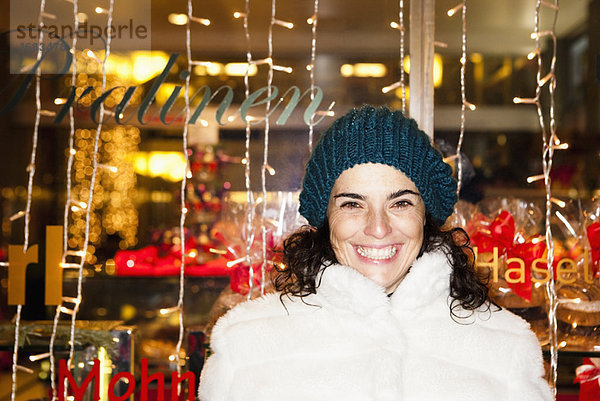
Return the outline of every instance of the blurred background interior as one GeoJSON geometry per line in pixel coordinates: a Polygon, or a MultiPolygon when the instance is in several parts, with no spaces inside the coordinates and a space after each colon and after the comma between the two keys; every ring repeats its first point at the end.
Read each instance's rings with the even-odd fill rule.
{"type": "MultiPolygon", "coordinates": [[[[118,321],[137,330],[139,355],[150,358],[156,371],[172,369],[172,346],[177,337],[177,316],[160,311],[177,303],[178,289],[178,268],[168,258],[179,250],[180,183],[184,166],[181,121],[166,125],[157,120],[141,126],[134,117],[129,125],[106,124],[101,136],[100,161],[119,170],[99,172],[84,282],[84,298],[78,319],[93,321],[118,321]],[[147,271],[135,277],[119,274],[117,253],[155,249],[155,272],[147,271]]],[[[461,199],[474,203],[501,195],[539,203],[545,196],[543,181],[528,183],[526,178],[542,171],[540,126],[535,106],[514,104],[514,97],[534,97],[536,88],[537,59],[530,55],[536,44],[532,38],[535,0],[480,0],[468,3],[466,97],[478,107],[467,115],[463,152],[468,159],[461,199]]],[[[323,90],[323,110],[333,101],[336,116],[365,103],[401,108],[401,89],[383,93],[381,89],[399,80],[401,68],[410,75],[410,59],[400,60],[400,32],[389,25],[398,19],[398,0],[326,0],[320,2],[314,70],[315,84],[323,90]]],[[[570,149],[555,153],[552,174],[552,195],[564,201],[591,202],[600,192],[600,0],[571,0],[561,2],[557,28],[556,101],[557,133],[570,149]]],[[[217,258],[208,248],[223,246],[215,232],[235,244],[234,234],[218,227],[219,221],[243,223],[231,209],[245,201],[245,124],[238,118],[219,126],[214,113],[223,95],[219,95],[205,110],[198,125],[190,128],[190,186],[186,193],[191,254],[190,264],[200,267],[217,258]]],[[[179,73],[186,68],[186,0],[151,1],[151,49],[120,48],[116,40],[107,65],[107,86],[138,86],[130,105],[135,111],[173,53],[180,54],[147,113],[156,116],[176,85],[184,85],[179,73]]],[[[194,14],[210,20],[210,24],[193,24],[191,40],[192,59],[205,62],[192,68],[191,92],[205,85],[214,90],[228,84],[233,90],[233,104],[225,116],[232,115],[245,97],[244,77],[247,45],[242,18],[235,18],[233,13],[245,11],[243,0],[194,2],[194,14]]],[[[12,111],[0,115],[0,259],[6,261],[8,245],[23,243],[23,220],[9,218],[24,208],[27,197],[27,166],[30,159],[35,112],[35,92],[33,84],[12,111]]],[[[33,195],[30,240],[45,250],[45,226],[63,224],[70,119],[57,123],[46,117],[41,120],[33,195]]],[[[455,151],[460,128],[460,12],[452,18],[446,13],[458,3],[454,0],[436,0],[435,40],[447,44],[435,48],[435,141],[448,156],[455,151]]],[[[295,85],[303,91],[310,87],[311,25],[306,22],[314,13],[312,0],[278,0],[277,18],[294,23],[293,29],[277,26],[273,36],[273,59],[276,64],[292,68],[291,72],[275,71],[272,83],[282,92],[295,85]]],[[[301,116],[308,102],[305,97],[285,125],[270,125],[269,163],[276,173],[266,179],[269,192],[295,193],[300,187],[304,162],[308,156],[308,128],[301,116]]],[[[89,106],[101,94],[102,74],[95,55],[82,48],[76,52],[78,95],[88,86],[95,88],[75,112],[76,123],[73,180],[73,199],[87,199],[95,125],[89,118],[89,106]]],[[[186,278],[186,326],[190,333],[203,330],[215,301],[229,282],[227,275],[201,273],[186,278]]],[[[30,321],[51,321],[55,309],[44,305],[43,264],[30,267],[23,319],[30,321]]],[[[267,58],[271,1],[253,1],[249,21],[253,59],[267,58]]],[[[72,76],[47,75],[41,81],[41,101],[45,109],[58,111],[68,96],[72,76]]],[[[0,36],[0,84],[2,91],[1,109],[23,75],[10,74],[9,34],[0,36]]],[[[251,189],[260,192],[264,123],[252,128],[250,145],[251,189]]],[[[69,247],[75,249],[83,244],[85,205],[73,203],[69,219],[69,247]]],[[[0,320],[8,324],[16,309],[6,304],[7,269],[0,268],[0,320]]],[[[267,86],[269,69],[260,65],[248,72],[251,91],[267,86]]],[[[6,371],[10,368],[9,351],[1,362],[0,399],[8,392],[6,371]]],[[[139,3],[115,1],[115,13],[134,16],[139,3]]],[[[75,292],[76,270],[66,270],[64,294],[75,292]]],[[[9,5],[4,1],[0,15],[2,31],[10,29],[9,5]]],[[[544,38],[542,56],[547,66],[551,59],[551,43],[544,38]]],[[[105,105],[114,109],[124,90],[112,92],[105,105]]],[[[334,117],[327,116],[315,128],[315,140],[334,117]]],[[[185,101],[179,96],[172,110],[181,110],[185,101]]],[[[92,15],[93,10],[81,10],[81,21],[92,15]]],[[[563,382],[568,389],[573,373],[563,382]]],[[[47,380],[48,373],[35,379],[47,380]]]]}

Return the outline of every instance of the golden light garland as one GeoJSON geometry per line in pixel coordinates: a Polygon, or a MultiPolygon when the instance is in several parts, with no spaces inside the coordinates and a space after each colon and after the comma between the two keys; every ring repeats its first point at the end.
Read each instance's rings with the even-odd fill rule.
{"type": "Polygon", "coordinates": [[[140,132],[138,128],[119,126],[110,130],[104,131],[101,135],[104,142],[102,156],[104,163],[114,167],[115,171],[104,172],[102,182],[105,196],[102,220],[102,229],[109,235],[119,234],[120,239],[119,248],[124,249],[137,245],[138,213],[133,200],[137,198],[136,181],[136,175],[130,157],[137,152],[140,139],[140,132]]]}

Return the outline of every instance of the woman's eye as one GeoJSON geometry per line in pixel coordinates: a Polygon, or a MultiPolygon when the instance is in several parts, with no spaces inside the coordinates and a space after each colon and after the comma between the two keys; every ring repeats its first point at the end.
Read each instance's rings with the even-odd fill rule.
{"type": "Polygon", "coordinates": [[[359,203],[350,201],[348,202],[344,202],[341,206],[341,208],[353,209],[360,208],[360,207],[359,203]]]}
{"type": "Polygon", "coordinates": [[[405,200],[400,200],[396,202],[395,202],[393,206],[394,207],[399,208],[408,207],[406,206],[410,206],[413,204],[409,201],[405,200]]]}

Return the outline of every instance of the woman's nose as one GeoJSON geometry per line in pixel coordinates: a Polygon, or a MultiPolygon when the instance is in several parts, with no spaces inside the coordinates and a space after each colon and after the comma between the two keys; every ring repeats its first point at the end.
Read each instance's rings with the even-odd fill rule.
{"type": "Polygon", "coordinates": [[[364,229],[365,234],[372,236],[376,238],[383,238],[391,232],[391,228],[387,214],[383,212],[374,210],[369,212],[367,218],[366,225],[364,229]]]}

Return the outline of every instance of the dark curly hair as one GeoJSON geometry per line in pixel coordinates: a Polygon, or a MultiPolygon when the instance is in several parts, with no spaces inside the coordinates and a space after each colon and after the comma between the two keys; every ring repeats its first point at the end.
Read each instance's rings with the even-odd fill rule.
{"type": "MultiPolygon", "coordinates": [[[[465,314],[456,314],[457,308],[461,308],[468,311],[473,311],[485,304],[488,308],[492,303],[488,295],[488,289],[486,284],[489,278],[477,272],[474,265],[474,255],[468,235],[462,228],[454,228],[447,230],[441,229],[432,217],[427,213],[424,229],[424,240],[417,258],[421,256],[426,252],[443,249],[453,269],[450,279],[450,294],[452,298],[450,306],[450,312],[453,318],[463,318],[465,314]]],[[[330,232],[328,223],[326,218],[324,223],[318,228],[304,226],[287,238],[283,245],[283,267],[279,268],[274,280],[275,288],[281,293],[281,297],[286,296],[306,297],[311,294],[316,294],[318,286],[317,275],[322,268],[338,262],[330,242],[330,232]]]]}

